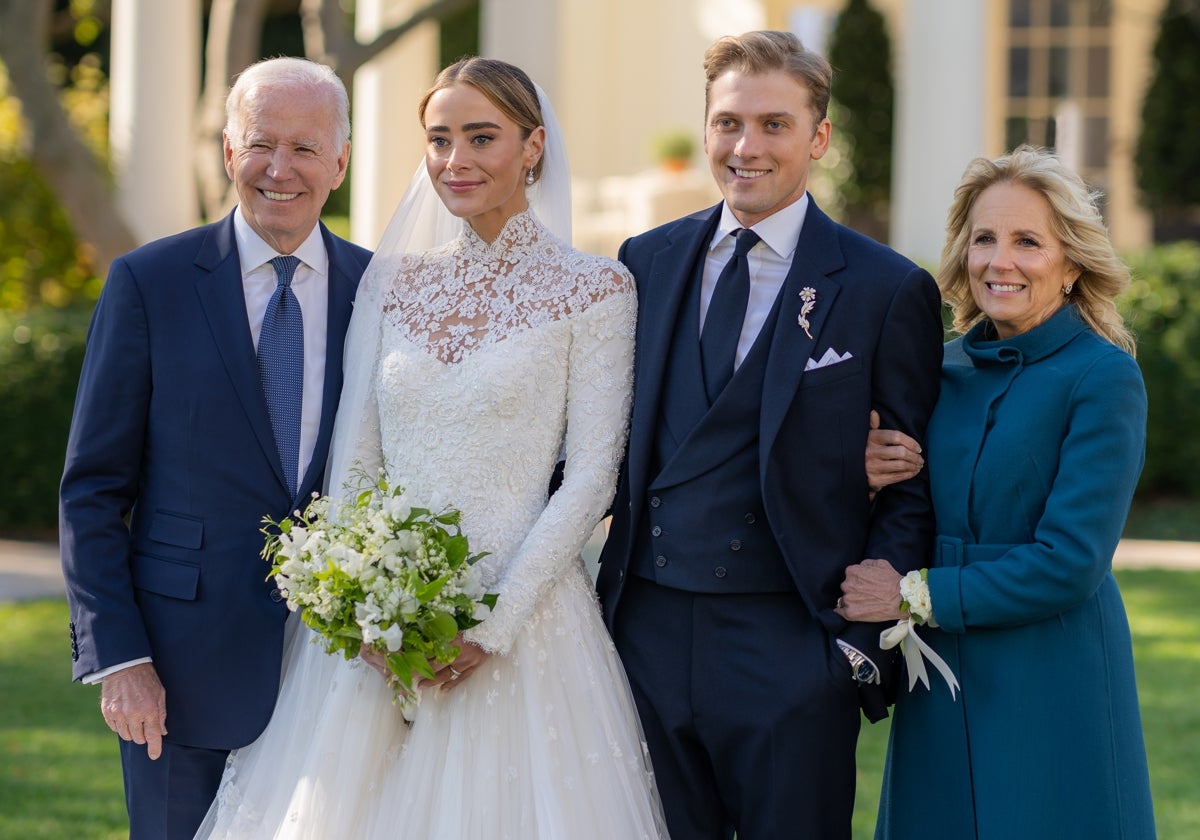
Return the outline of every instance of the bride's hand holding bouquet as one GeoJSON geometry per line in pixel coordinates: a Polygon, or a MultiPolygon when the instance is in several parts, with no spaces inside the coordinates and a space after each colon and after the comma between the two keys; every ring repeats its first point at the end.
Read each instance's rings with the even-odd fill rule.
{"type": "Polygon", "coordinates": [[[405,718],[411,721],[420,697],[413,680],[439,682],[451,679],[462,650],[461,632],[484,620],[497,599],[484,591],[473,565],[483,554],[472,555],[459,526],[460,512],[450,507],[437,511],[415,505],[400,485],[391,483],[382,471],[373,481],[361,475],[360,491],[346,503],[336,504],[327,496],[316,497],[304,511],[279,521],[265,519],[266,544],[262,552],[288,604],[319,637],[326,651],[352,659],[363,653],[367,661],[387,669],[405,718]]]}

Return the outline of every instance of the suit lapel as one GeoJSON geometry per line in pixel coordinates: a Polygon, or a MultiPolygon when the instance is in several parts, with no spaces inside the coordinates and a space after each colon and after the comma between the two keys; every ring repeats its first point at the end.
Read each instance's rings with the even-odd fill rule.
{"type": "Polygon", "coordinates": [[[197,280],[195,287],[223,364],[232,382],[254,434],[272,466],[278,480],[284,488],[288,487],[278,453],[261,384],[246,310],[240,265],[233,229],[233,218],[231,214],[212,227],[195,259],[195,265],[204,272],[197,280]]]}
{"type": "Polygon", "coordinates": [[[845,261],[837,235],[836,225],[810,199],[810,203],[790,270],[785,281],[779,318],[769,353],[763,392],[760,428],[760,452],[762,465],[768,463],[768,455],[798,388],[808,360],[818,346],[821,333],[833,310],[842,284],[828,276],[844,267],[845,261]],[[803,315],[808,325],[807,333],[800,322],[804,302],[800,294],[807,288],[813,291],[812,307],[803,315]]]}
{"type": "Polygon", "coordinates": [[[653,255],[647,277],[637,277],[641,294],[637,340],[637,369],[628,458],[632,502],[635,509],[641,504],[641,495],[653,476],[648,476],[657,425],[660,421],[661,396],[675,330],[690,281],[720,218],[720,205],[682,220],[668,233],[666,245],[653,255]]]}

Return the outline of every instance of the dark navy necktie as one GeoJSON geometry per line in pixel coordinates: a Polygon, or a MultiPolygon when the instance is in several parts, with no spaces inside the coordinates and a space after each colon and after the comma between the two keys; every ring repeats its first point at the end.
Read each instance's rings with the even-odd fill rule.
{"type": "Polygon", "coordinates": [[[258,366],[278,450],[290,491],[294,497],[297,490],[304,369],[304,338],[302,314],[299,302],[291,288],[291,283],[300,260],[291,255],[275,257],[270,261],[276,272],[277,287],[267,306],[258,344],[258,366]]]}
{"type": "Polygon", "coordinates": [[[706,391],[710,403],[714,402],[733,375],[736,352],[748,304],[750,279],[747,254],[761,239],[753,230],[741,228],[732,233],[736,240],[733,254],[719,275],[705,318],[700,340],[706,391]]]}

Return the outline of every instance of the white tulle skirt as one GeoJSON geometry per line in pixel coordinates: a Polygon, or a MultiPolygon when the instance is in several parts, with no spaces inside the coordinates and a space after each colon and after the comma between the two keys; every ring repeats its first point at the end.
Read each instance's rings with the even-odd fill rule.
{"type": "Polygon", "coordinates": [[[425,691],[410,729],[381,677],[364,664],[326,655],[298,619],[290,620],[281,693],[272,720],[260,739],[231,756],[217,798],[197,838],[387,838],[423,840],[631,840],[668,837],[627,680],[600,617],[589,581],[581,565],[557,584],[506,656],[494,656],[452,692],[425,691]]]}

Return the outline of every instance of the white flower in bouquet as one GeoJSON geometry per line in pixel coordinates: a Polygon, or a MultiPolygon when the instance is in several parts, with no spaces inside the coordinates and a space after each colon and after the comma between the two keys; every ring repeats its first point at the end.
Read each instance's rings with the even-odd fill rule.
{"type": "Polygon", "coordinates": [[[459,526],[461,512],[449,507],[437,511],[416,505],[381,472],[373,483],[363,479],[361,491],[347,503],[335,507],[328,497],[316,497],[305,510],[279,522],[264,518],[267,541],[262,553],[291,609],[299,611],[303,622],[317,633],[326,651],[354,659],[364,646],[384,654],[406,719],[411,719],[417,700],[414,677],[435,677],[431,662],[451,663],[461,651],[453,643],[460,632],[477,624],[489,615],[496,596],[485,592],[472,564],[484,554],[472,555],[459,526]]]}

